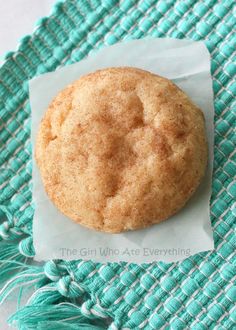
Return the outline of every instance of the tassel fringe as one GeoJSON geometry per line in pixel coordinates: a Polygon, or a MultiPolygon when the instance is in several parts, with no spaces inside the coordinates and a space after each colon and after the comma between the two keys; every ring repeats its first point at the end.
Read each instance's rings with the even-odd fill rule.
{"type": "Polygon", "coordinates": [[[33,329],[48,330],[48,329],[53,330],[75,329],[88,330],[102,330],[107,328],[107,325],[103,322],[85,317],[81,312],[80,308],[74,304],[68,303],[63,303],[56,305],[37,305],[27,306],[23,308],[10,317],[9,324],[13,326],[17,326],[19,330],[33,329]]]}

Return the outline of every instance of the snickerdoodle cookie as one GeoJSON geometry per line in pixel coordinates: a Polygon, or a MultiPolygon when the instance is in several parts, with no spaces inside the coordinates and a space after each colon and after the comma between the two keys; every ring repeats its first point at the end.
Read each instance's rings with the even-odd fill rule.
{"type": "Polygon", "coordinates": [[[203,113],[177,86],[167,79],[136,68],[122,67],[101,70],[82,77],[59,93],[51,103],[40,125],[36,145],[36,159],[45,189],[49,197],[60,211],[78,223],[87,227],[106,232],[115,233],[142,228],[161,222],[181,209],[199,185],[205,171],[207,160],[207,147],[203,113]]]}

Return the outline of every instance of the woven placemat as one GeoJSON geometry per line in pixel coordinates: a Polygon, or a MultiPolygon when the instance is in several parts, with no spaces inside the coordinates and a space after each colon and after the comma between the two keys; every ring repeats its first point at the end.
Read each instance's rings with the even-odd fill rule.
{"type": "Polygon", "coordinates": [[[236,172],[235,156],[236,90],[236,39],[235,30],[236,22],[234,0],[214,1],[198,1],[194,0],[178,1],[132,1],[66,0],[55,5],[50,16],[42,19],[38,22],[32,35],[22,39],[16,52],[8,53],[0,70],[0,238],[0,281],[6,283],[0,294],[2,302],[14,287],[34,285],[34,293],[27,305],[23,306],[11,317],[10,322],[17,325],[19,329],[167,329],[236,329],[236,312],[235,307],[236,291],[235,282],[236,276],[235,255],[236,183],[234,179],[236,172]],[[32,218],[34,209],[32,202],[30,127],[30,110],[28,90],[28,80],[38,74],[55,70],[58,67],[79,61],[93,51],[106,45],[110,45],[124,39],[141,38],[146,36],[161,37],[188,38],[194,40],[205,40],[211,55],[215,111],[215,126],[214,169],[211,205],[211,219],[214,232],[215,251],[196,255],[181,262],[167,264],[160,262],[139,266],[134,264],[118,263],[103,264],[79,260],[68,262],[60,260],[53,260],[41,265],[29,265],[34,253],[32,234],[32,218]]]}

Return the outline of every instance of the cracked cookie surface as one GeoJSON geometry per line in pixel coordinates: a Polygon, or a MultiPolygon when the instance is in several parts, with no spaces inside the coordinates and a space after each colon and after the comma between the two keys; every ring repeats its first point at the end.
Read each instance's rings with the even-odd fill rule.
{"type": "Polygon", "coordinates": [[[37,138],[35,155],[45,189],[49,197],[62,213],[84,226],[106,232],[115,233],[142,228],[163,221],[181,209],[196,189],[205,171],[207,159],[207,147],[203,114],[177,86],[167,79],[139,69],[125,67],[100,70],[82,77],[59,93],[51,103],[41,122],[37,138]]]}

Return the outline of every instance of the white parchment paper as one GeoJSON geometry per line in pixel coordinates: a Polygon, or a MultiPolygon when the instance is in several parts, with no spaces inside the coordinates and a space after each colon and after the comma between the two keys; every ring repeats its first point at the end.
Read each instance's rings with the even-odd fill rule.
{"type": "Polygon", "coordinates": [[[165,222],[146,229],[120,234],[107,234],[87,229],[75,223],[60,213],[48,198],[44,190],[36,163],[33,156],[33,198],[35,205],[35,212],[33,222],[33,235],[36,254],[35,259],[39,261],[51,259],[90,259],[103,262],[116,261],[124,261],[140,263],[144,263],[161,260],[166,262],[177,261],[199,252],[214,249],[209,213],[209,203],[211,192],[211,180],[213,157],[213,137],[214,133],[213,118],[214,117],[212,83],[210,72],[210,56],[203,42],[193,42],[188,40],[166,39],[149,39],[151,38],[120,43],[103,49],[78,63],[59,69],[55,72],[42,75],[30,81],[30,100],[32,111],[32,137],[33,155],[35,140],[40,121],[49,104],[59,91],[82,75],[99,69],[111,66],[133,66],[148,70],[173,80],[204,112],[209,146],[209,162],[206,175],[198,190],[184,208],[177,214],[165,222]]]}

